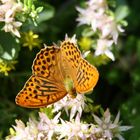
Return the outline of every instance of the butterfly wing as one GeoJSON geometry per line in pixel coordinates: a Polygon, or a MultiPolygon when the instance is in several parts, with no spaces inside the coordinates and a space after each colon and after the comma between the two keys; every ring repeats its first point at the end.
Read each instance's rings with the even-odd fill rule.
{"type": "Polygon", "coordinates": [[[63,69],[64,67],[66,72],[73,80],[73,82],[76,81],[76,76],[77,68],[79,67],[79,63],[81,58],[81,54],[79,50],[76,45],[68,40],[66,40],[62,42],[60,47],[61,51],[61,55],[62,55],[61,59],[63,60],[61,60],[63,63],[63,69]]]}
{"type": "Polygon", "coordinates": [[[34,108],[47,106],[48,105],[57,101],[64,97],[67,93],[63,83],[63,76],[61,72],[61,70],[59,66],[60,49],[52,46],[53,47],[47,47],[41,50],[37,55],[33,63],[32,69],[33,73],[33,74],[26,83],[22,90],[19,93],[16,97],[16,103],[21,106],[26,107],[34,108]]]}
{"type": "Polygon", "coordinates": [[[54,81],[52,81],[49,79],[44,78],[42,77],[32,75],[26,83],[22,90],[20,92],[16,97],[16,103],[21,106],[24,107],[34,108],[43,107],[53,103],[59,100],[65,96],[66,94],[65,88],[62,86],[61,85],[61,84],[54,81]]]}
{"type": "Polygon", "coordinates": [[[98,80],[99,76],[99,74],[96,68],[90,64],[84,59],[81,58],[80,63],[79,61],[79,65],[76,75],[76,79],[75,83],[76,87],[76,91],[79,93],[85,93],[90,91],[93,90],[93,89],[95,86],[98,80]]]}
{"type": "Polygon", "coordinates": [[[66,64],[71,74],[74,84],[75,87],[77,92],[80,93],[84,93],[88,92],[92,90],[96,84],[98,80],[99,74],[96,68],[90,64],[84,59],[82,57],[80,52],[78,48],[75,44],[68,40],[67,40],[63,42],[62,41],[61,47],[62,55],[67,64],[66,64]]]}

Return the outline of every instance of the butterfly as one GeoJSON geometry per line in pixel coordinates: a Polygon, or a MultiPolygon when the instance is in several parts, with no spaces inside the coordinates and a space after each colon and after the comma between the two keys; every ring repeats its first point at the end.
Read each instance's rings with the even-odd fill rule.
{"type": "Polygon", "coordinates": [[[30,78],[28,79],[23,88],[18,94],[16,97],[15,102],[20,106],[30,108],[37,108],[44,107],[50,104],[54,103],[58,101],[68,94],[69,94],[71,98],[75,98],[77,94],[82,94],[91,91],[95,86],[98,80],[99,76],[98,70],[84,59],[83,59],[80,51],[78,48],[77,44],[71,39],[68,38],[61,42],[60,47],[55,46],[57,45],[47,46],[39,51],[41,52],[37,54],[32,66],[32,74],[30,78]]]}

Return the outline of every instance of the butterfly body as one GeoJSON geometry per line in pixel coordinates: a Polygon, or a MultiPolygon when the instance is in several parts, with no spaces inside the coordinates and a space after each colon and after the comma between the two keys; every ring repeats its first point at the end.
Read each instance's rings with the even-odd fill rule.
{"type": "Polygon", "coordinates": [[[87,61],[83,59],[79,50],[75,44],[69,40],[65,40],[67,41],[62,42],[60,47],[53,46],[49,47],[46,47],[43,49],[37,54],[32,67],[32,75],[29,79],[25,84],[23,88],[16,97],[16,103],[21,106],[25,107],[34,108],[43,107],[53,103],[61,99],[68,94],[69,94],[71,98],[75,98],[77,93],[81,94],[86,92],[91,91],[96,84],[98,80],[99,75],[97,70],[94,66],[90,65],[87,61]]]}

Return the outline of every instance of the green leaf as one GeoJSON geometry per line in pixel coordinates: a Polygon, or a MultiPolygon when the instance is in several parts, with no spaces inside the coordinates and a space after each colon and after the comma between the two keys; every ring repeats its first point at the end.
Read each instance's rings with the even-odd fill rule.
{"type": "Polygon", "coordinates": [[[53,110],[52,112],[53,108],[51,106],[50,107],[42,108],[40,108],[40,112],[42,112],[46,114],[49,119],[52,119],[54,115],[53,110]]]}
{"type": "Polygon", "coordinates": [[[139,63],[140,61],[140,38],[139,40],[138,38],[137,42],[136,46],[137,44],[137,49],[136,53],[138,57],[139,63]]]}
{"type": "Polygon", "coordinates": [[[93,30],[92,29],[87,27],[87,28],[84,29],[82,33],[82,36],[86,37],[90,37],[94,35],[95,34],[93,30]]]}
{"type": "Polygon", "coordinates": [[[0,56],[3,52],[3,48],[0,43],[0,56]]]}
{"type": "Polygon", "coordinates": [[[33,6],[33,0],[27,0],[27,5],[29,9],[33,6]]]}
{"type": "Polygon", "coordinates": [[[123,20],[123,19],[127,17],[130,11],[129,10],[128,6],[124,5],[122,5],[118,7],[115,12],[115,16],[117,21],[123,20]]]}
{"type": "Polygon", "coordinates": [[[140,102],[140,98],[139,91],[137,94],[136,91],[134,95],[133,93],[131,96],[132,97],[128,99],[127,102],[123,103],[121,107],[121,117],[122,117],[124,122],[130,126],[133,126],[133,129],[131,129],[131,134],[130,132],[126,132],[125,134],[125,138],[128,140],[136,140],[140,139],[140,135],[139,133],[140,127],[139,123],[140,125],[140,113],[139,108],[140,104],[139,100],[140,102]]]}
{"type": "Polygon", "coordinates": [[[38,13],[42,12],[43,8],[44,7],[38,7],[36,10],[37,14],[38,13]]]}
{"type": "Polygon", "coordinates": [[[11,34],[3,32],[0,32],[0,57],[6,60],[13,60],[17,58],[19,50],[20,50],[19,44],[16,42],[15,38],[11,36],[11,34]]]}
{"type": "MultiPolygon", "coordinates": [[[[45,6],[44,10],[38,14],[37,23],[40,23],[47,20],[51,19],[54,15],[55,12],[53,7],[51,6],[45,6]]],[[[40,9],[38,10],[41,10],[41,7],[39,7],[40,9]]]]}

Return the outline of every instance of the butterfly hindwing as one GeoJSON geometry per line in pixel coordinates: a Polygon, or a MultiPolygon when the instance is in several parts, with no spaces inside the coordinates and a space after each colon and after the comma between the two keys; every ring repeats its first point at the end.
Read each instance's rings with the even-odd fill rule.
{"type": "Polygon", "coordinates": [[[16,103],[21,106],[26,107],[34,108],[43,107],[55,102],[59,100],[64,97],[67,93],[64,87],[60,85],[56,82],[48,80],[44,78],[36,76],[31,76],[23,88],[16,97],[16,103]]]}
{"type": "Polygon", "coordinates": [[[65,41],[63,42],[62,43],[60,47],[61,51],[63,57],[66,58],[70,66],[74,68],[77,68],[79,64],[79,60],[81,59],[81,54],[77,46],[75,46],[77,45],[69,41],[65,41]]]}
{"type": "Polygon", "coordinates": [[[73,80],[73,84],[75,80],[76,82],[76,76],[77,68],[78,68],[81,57],[81,54],[77,46],[75,45],[77,44],[75,44],[69,40],[65,40],[67,41],[62,42],[60,47],[61,53],[61,57],[62,55],[61,60],[63,65],[63,69],[65,69],[65,71],[63,72],[68,73],[66,74],[70,76],[69,77],[73,80]]]}
{"type": "Polygon", "coordinates": [[[76,75],[76,79],[75,83],[76,91],[79,93],[85,93],[90,91],[93,90],[93,89],[95,86],[98,80],[99,76],[99,74],[96,68],[87,62],[86,60],[81,58],[78,69],[76,75]]]}
{"type": "Polygon", "coordinates": [[[75,87],[77,92],[80,93],[85,93],[92,90],[96,84],[98,80],[99,75],[97,69],[86,61],[87,60],[83,59],[79,49],[78,49],[77,45],[73,43],[68,40],[63,42],[62,41],[61,48],[62,54],[67,61],[68,64],[67,65],[68,68],[72,77],[74,84],[75,87]]]}

